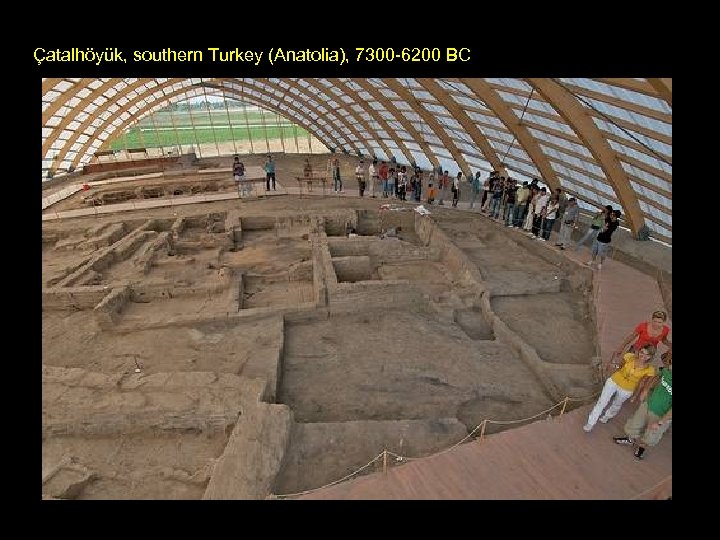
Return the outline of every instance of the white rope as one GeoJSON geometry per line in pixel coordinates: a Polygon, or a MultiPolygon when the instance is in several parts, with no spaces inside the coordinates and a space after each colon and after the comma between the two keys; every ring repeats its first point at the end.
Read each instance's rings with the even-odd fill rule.
{"type": "Polygon", "coordinates": [[[347,475],[340,479],[316,488],[295,493],[285,494],[279,494],[271,495],[271,498],[282,498],[293,497],[311,493],[320,490],[340,483],[356,475],[360,472],[368,467],[375,462],[386,453],[384,451],[379,454],[373,459],[369,462],[355,471],[347,475]]]}
{"type": "Polygon", "coordinates": [[[436,453],[420,457],[413,457],[400,455],[389,450],[384,450],[369,462],[355,471],[337,480],[316,488],[295,493],[285,494],[273,494],[269,496],[274,499],[295,497],[307,494],[327,488],[345,481],[356,475],[374,463],[383,456],[389,455],[395,458],[396,462],[407,462],[434,457],[451,451],[472,438],[477,431],[482,429],[484,425],[492,424],[501,425],[510,425],[525,422],[542,416],[549,413],[560,406],[572,401],[586,401],[594,398],[599,395],[599,391],[595,394],[581,398],[574,398],[566,397],[562,400],[549,408],[534,415],[523,419],[505,421],[486,419],[474,428],[462,439],[453,445],[436,453]]]}

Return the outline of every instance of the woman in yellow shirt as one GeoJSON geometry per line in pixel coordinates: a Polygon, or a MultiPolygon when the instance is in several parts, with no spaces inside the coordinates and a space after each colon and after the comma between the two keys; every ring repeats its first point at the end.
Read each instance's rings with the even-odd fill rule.
{"type": "MultiPolygon", "coordinates": [[[[654,345],[646,344],[636,353],[626,353],[623,358],[623,365],[612,374],[606,381],[599,398],[589,415],[587,422],[583,428],[585,432],[590,432],[598,420],[602,423],[606,423],[617,414],[623,403],[632,396],[640,381],[645,377],[654,377],[656,368],[649,364],[655,353],[656,349],[654,345]],[[612,398],[612,403],[600,418],[600,414],[610,402],[612,398]]],[[[618,367],[618,364],[613,364],[613,367],[618,367]]]]}

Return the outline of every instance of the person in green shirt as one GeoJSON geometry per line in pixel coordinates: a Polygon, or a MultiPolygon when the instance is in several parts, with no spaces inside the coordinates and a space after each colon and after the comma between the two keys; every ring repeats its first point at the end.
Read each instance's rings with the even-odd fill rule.
{"type": "Polygon", "coordinates": [[[671,425],[672,417],[672,353],[669,351],[662,355],[664,367],[660,369],[660,373],[651,379],[649,383],[640,392],[641,403],[637,410],[624,426],[625,436],[612,439],[617,444],[635,446],[634,455],[638,460],[643,459],[647,447],[652,447],[658,444],[664,434],[671,425]]]}

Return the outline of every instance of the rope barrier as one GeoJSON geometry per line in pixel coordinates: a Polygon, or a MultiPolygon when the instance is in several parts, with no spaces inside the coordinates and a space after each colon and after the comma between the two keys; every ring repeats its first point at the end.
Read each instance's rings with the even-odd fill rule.
{"type": "Polygon", "coordinates": [[[387,475],[388,465],[388,456],[394,457],[396,462],[408,462],[423,459],[431,458],[451,451],[472,438],[475,433],[480,430],[479,440],[483,440],[487,424],[506,425],[511,425],[529,421],[549,413],[560,406],[562,406],[560,417],[564,414],[567,404],[572,401],[585,401],[596,398],[601,392],[597,392],[593,395],[581,398],[572,398],[568,396],[551,407],[532,416],[526,418],[515,420],[505,421],[486,419],[474,428],[462,439],[453,445],[445,449],[430,455],[419,457],[411,457],[398,454],[389,450],[385,449],[369,462],[351,473],[342,478],[319,487],[295,493],[283,494],[273,494],[269,497],[273,499],[278,499],[295,497],[315,492],[338,484],[356,475],[370,466],[381,458],[383,458],[383,473],[387,475]]]}
{"type": "Polygon", "coordinates": [[[316,488],[295,493],[285,494],[277,494],[271,495],[271,498],[278,499],[298,496],[308,494],[340,483],[354,476],[374,463],[381,457],[386,458],[387,451],[384,450],[369,462],[363,466],[340,479],[316,488]]]}

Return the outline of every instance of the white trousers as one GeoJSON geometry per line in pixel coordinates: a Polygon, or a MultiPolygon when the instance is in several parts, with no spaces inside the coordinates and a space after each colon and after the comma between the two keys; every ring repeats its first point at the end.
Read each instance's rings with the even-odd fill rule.
{"type": "Polygon", "coordinates": [[[612,403],[603,416],[603,422],[608,421],[616,415],[625,401],[632,396],[633,392],[624,389],[620,387],[609,377],[606,381],[599,398],[589,415],[587,423],[591,427],[595,425],[604,409],[612,399],[612,403]]]}

